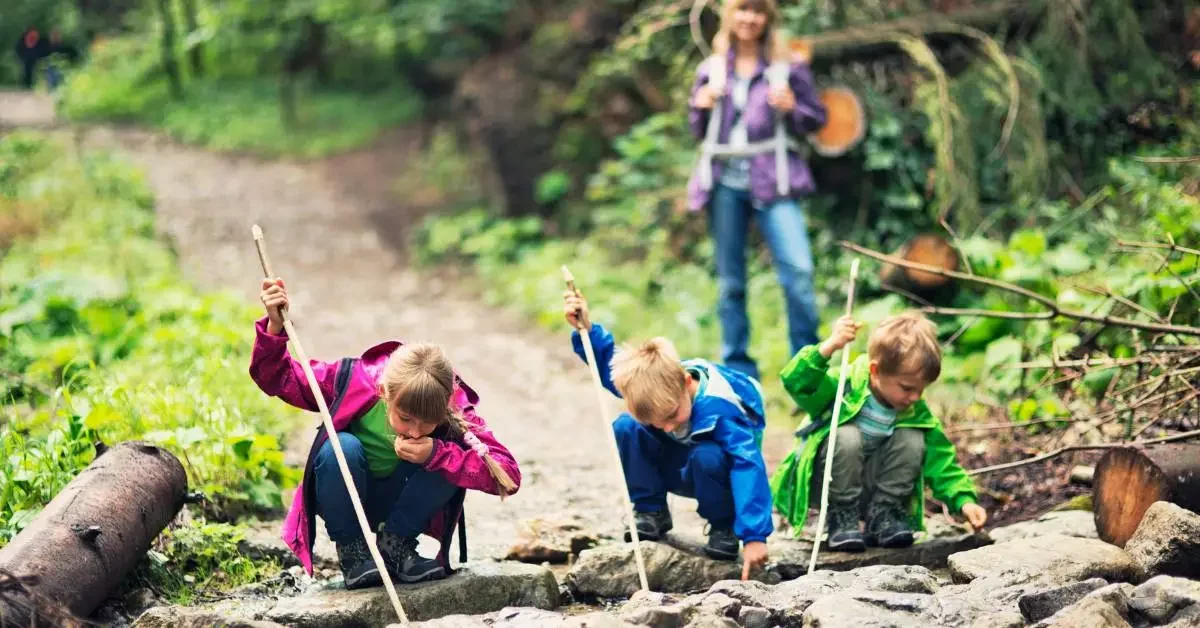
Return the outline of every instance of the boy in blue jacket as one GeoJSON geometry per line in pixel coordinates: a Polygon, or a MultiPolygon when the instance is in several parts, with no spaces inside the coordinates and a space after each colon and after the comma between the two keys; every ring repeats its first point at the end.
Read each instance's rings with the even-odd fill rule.
{"type": "Polygon", "coordinates": [[[658,337],[637,345],[624,345],[617,351],[613,337],[603,326],[589,322],[586,299],[571,290],[564,294],[566,320],[576,330],[571,337],[574,351],[586,361],[579,329],[588,329],[603,385],[626,403],[627,409],[613,423],[629,494],[634,506],[637,531],[641,540],[659,540],[673,526],[665,495],[669,492],[698,500],[698,513],[709,522],[710,531],[704,553],[715,559],[735,560],[741,539],[746,568],[763,566],[768,558],[766,540],[773,530],[771,493],[760,447],[765,420],[762,390],[757,381],[737,371],[699,359],[681,361],[671,341],[658,337]]]}

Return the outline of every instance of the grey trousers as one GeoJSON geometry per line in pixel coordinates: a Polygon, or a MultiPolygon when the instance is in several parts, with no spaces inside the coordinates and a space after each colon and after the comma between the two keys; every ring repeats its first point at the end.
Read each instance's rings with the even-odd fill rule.
{"type": "MultiPolygon", "coordinates": [[[[863,435],[854,421],[839,426],[835,447],[829,501],[831,505],[844,506],[856,505],[864,511],[868,503],[877,497],[904,504],[912,494],[917,478],[922,469],[925,449],[925,430],[910,428],[899,428],[887,439],[877,444],[873,451],[865,451],[863,435]]],[[[812,479],[810,506],[819,507],[828,439],[819,448],[812,479]]]]}

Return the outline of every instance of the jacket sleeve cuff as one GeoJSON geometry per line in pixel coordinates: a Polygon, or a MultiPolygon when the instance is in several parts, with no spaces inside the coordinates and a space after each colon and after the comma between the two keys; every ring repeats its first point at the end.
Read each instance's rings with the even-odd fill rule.
{"type": "Polygon", "coordinates": [[[432,466],[438,459],[442,449],[445,445],[440,439],[432,439],[432,447],[430,455],[426,461],[421,467],[428,471],[434,470],[432,466]]]}
{"type": "Polygon", "coordinates": [[[740,539],[744,543],[761,542],[765,543],[767,540],[767,538],[762,536],[755,535],[740,539]]]}
{"type": "Polygon", "coordinates": [[[961,513],[962,509],[965,505],[977,503],[975,496],[968,494],[961,494],[955,498],[953,506],[954,513],[961,513]]]}
{"type": "Polygon", "coordinates": [[[257,334],[261,340],[272,341],[282,341],[285,345],[288,338],[286,329],[281,329],[279,334],[272,334],[267,330],[269,317],[265,316],[256,321],[256,330],[257,334]]]}

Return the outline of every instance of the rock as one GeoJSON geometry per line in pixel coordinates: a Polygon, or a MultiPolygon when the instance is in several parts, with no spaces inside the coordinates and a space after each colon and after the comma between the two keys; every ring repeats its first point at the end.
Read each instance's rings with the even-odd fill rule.
{"type": "Polygon", "coordinates": [[[739,628],[739,624],[732,619],[725,617],[719,617],[710,615],[706,615],[698,618],[687,624],[687,628],[739,628]]]}
{"type": "Polygon", "coordinates": [[[1129,607],[1132,613],[1136,613],[1148,619],[1157,626],[1175,621],[1177,616],[1200,613],[1200,582],[1172,576],[1156,576],[1135,588],[1129,599],[1129,607]]]}
{"type": "Polygon", "coordinates": [[[760,607],[743,607],[740,612],[737,622],[742,628],[769,628],[772,626],[771,619],[771,613],[765,609],[760,607]]]}
{"type": "Polygon", "coordinates": [[[148,588],[138,588],[126,594],[122,600],[125,610],[131,615],[136,615],[154,606],[158,603],[158,599],[154,592],[148,588]]]}
{"type": "Polygon", "coordinates": [[[989,533],[992,540],[997,544],[1039,536],[1058,535],[1086,538],[1098,538],[1094,515],[1089,511],[1079,511],[1072,510],[1051,512],[1035,520],[1022,522],[995,529],[989,533]]]}
{"type": "Polygon", "coordinates": [[[683,624],[682,609],[676,606],[641,608],[631,612],[623,612],[620,618],[629,623],[642,626],[649,626],[653,628],[680,628],[683,624]]]}
{"type": "Polygon", "coordinates": [[[1076,603],[1090,593],[1108,585],[1106,581],[1100,578],[1093,578],[1088,580],[1025,594],[1019,598],[1018,605],[1024,617],[1031,622],[1038,622],[1051,616],[1063,609],[1076,603]]]}
{"type": "Polygon", "coordinates": [[[219,604],[212,607],[196,608],[173,606],[152,608],[144,612],[131,624],[131,628],[208,628],[212,626],[221,626],[225,628],[280,628],[281,624],[254,618],[270,606],[269,602],[263,605],[219,604]]]}
{"type": "MultiPolygon", "coordinates": [[[[511,607],[483,615],[451,615],[428,621],[417,622],[410,624],[413,628],[619,628],[626,628],[633,625],[603,613],[596,613],[567,617],[555,612],[540,609],[511,607]]],[[[399,624],[392,624],[387,628],[404,628],[399,624]]]]}
{"type": "Polygon", "coordinates": [[[1017,618],[1016,626],[1024,626],[1025,622],[1017,604],[1023,595],[1051,586],[1035,575],[1024,573],[1007,573],[978,578],[965,585],[942,586],[934,595],[936,603],[924,616],[930,625],[960,628],[974,628],[1008,626],[1014,625],[1013,616],[1017,618]]]}
{"type": "MultiPolygon", "coordinates": [[[[277,560],[286,567],[293,567],[302,574],[303,572],[293,552],[283,541],[280,535],[282,521],[267,521],[248,525],[242,541],[238,543],[239,552],[255,560],[270,558],[277,560]]],[[[324,525],[318,525],[315,543],[313,549],[314,568],[338,568],[335,546],[328,536],[324,525]]]]}
{"type": "Polygon", "coordinates": [[[1022,628],[1027,625],[1024,618],[1020,613],[1010,612],[1001,612],[978,617],[969,624],[969,628],[1022,628]]]}
{"type": "MultiPolygon", "coordinates": [[[[525,606],[542,609],[552,609],[558,606],[558,585],[549,569],[514,562],[496,563],[480,562],[469,564],[447,579],[397,587],[401,603],[410,621],[420,621],[455,614],[482,614],[497,611],[512,606],[525,606]]],[[[328,588],[296,598],[283,600],[266,614],[266,618],[284,624],[316,628],[330,628],[344,626],[382,626],[397,619],[385,590],[378,588],[350,591],[339,588],[328,588]]]]}
{"type": "Polygon", "coordinates": [[[528,520],[522,527],[521,538],[507,551],[506,559],[539,564],[544,562],[555,563],[567,563],[571,556],[597,545],[598,535],[585,529],[581,518],[576,516],[569,518],[543,519],[528,520]]]}
{"type": "Polygon", "coordinates": [[[1036,624],[1036,628],[1131,628],[1131,624],[1112,607],[1099,598],[1086,597],[1077,603],[1062,610],[1046,620],[1036,624]]]}
{"type": "Polygon", "coordinates": [[[1135,589],[1134,585],[1127,583],[1116,583],[1105,586],[1090,593],[1085,597],[1100,599],[1116,610],[1123,617],[1129,618],[1129,603],[1130,597],[1135,589]]]}
{"type": "Polygon", "coordinates": [[[950,572],[956,582],[968,582],[983,576],[1016,573],[1036,576],[1050,584],[1061,585],[1080,580],[1097,577],[1112,581],[1137,581],[1142,571],[1126,551],[1099,540],[1058,535],[1031,537],[954,554],[949,559],[950,572]]]}
{"type": "MultiPolygon", "coordinates": [[[[663,543],[642,542],[641,547],[646,569],[649,586],[652,590],[666,592],[684,592],[706,589],[717,581],[740,578],[742,563],[735,561],[718,561],[684,551],[663,543]]],[[[599,547],[582,552],[566,577],[567,586],[579,597],[626,597],[641,589],[631,543],[619,543],[599,547]]]]}
{"type": "Polygon", "coordinates": [[[839,593],[819,599],[804,612],[802,625],[806,628],[840,628],[851,626],[858,628],[925,628],[929,625],[917,616],[929,607],[932,596],[918,594],[881,592],[864,592],[860,593],[839,593]]]}
{"type": "MultiPolygon", "coordinates": [[[[926,519],[926,535],[917,543],[907,548],[890,549],[874,547],[858,553],[821,551],[818,555],[817,569],[845,571],[873,565],[915,565],[935,569],[945,567],[949,556],[956,553],[992,544],[990,536],[984,533],[965,533],[961,529],[946,525],[935,519],[926,519]]],[[[777,535],[769,540],[770,564],[769,568],[785,580],[795,579],[806,573],[812,550],[811,541],[790,539],[777,535]]],[[[672,534],[670,542],[675,543],[675,538],[672,534]]]]}
{"type": "Polygon", "coordinates": [[[1153,504],[1146,511],[1141,522],[1125,546],[1126,550],[1148,575],[1167,575],[1191,578],[1200,578],[1200,515],[1169,502],[1160,501],[1153,504]]]}

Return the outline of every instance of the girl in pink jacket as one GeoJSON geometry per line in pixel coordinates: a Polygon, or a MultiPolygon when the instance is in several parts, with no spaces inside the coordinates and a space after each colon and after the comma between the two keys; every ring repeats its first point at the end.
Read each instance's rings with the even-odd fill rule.
{"type": "MultiPolygon", "coordinates": [[[[445,577],[450,568],[447,550],[456,524],[460,526],[460,561],[466,560],[463,502],[466,488],[504,496],[517,492],[521,474],[513,455],[499,443],[475,410],[479,396],[457,376],[442,349],[430,344],[407,345],[391,340],[373,347],[358,357],[331,362],[311,361],[311,366],[330,411],[336,432],[372,529],[379,530],[378,546],[391,577],[406,583],[445,577]],[[423,532],[440,541],[437,559],[426,559],[417,553],[417,536],[423,532]]],[[[312,546],[315,535],[315,516],[320,514],[335,545],[347,589],[377,586],[382,583],[358,522],[326,430],[320,426],[310,450],[303,477],[284,524],[282,536],[307,571],[312,574],[312,546]]],[[[288,354],[281,310],[287,306],[287,295],[281,279],[263,281],[261,297],[268,315],[258,321],[249,374],[263,391],[299,408],[315,412],[318,407],[300,364],[288,354]]]]}

